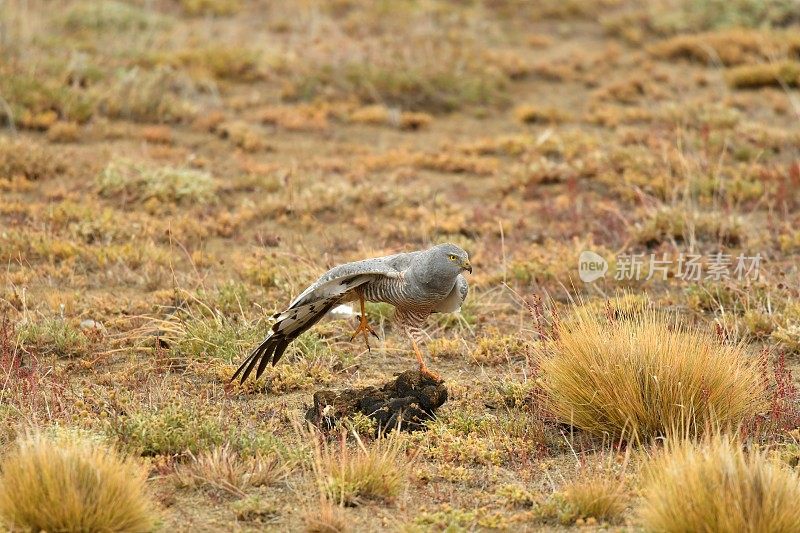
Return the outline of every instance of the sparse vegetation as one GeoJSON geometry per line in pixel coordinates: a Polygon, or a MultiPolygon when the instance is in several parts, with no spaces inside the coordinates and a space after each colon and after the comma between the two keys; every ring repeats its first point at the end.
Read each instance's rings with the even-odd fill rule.
{"type": "Polygon", "coordinates": [[[74,3],[66,12],[63,17],[62,23],[65,29],[74,32],[88,31],[99,32],[113,32],[142,31],[147,30],[154,26],[160,26],[166,23],[165,17],[156,14],[148,10],[117,0],[102,0],[98,1],[82,1],[74,3]]]}
{"type": "Polygon", "coordinates": [[[68,321],[61,318],[50,318],[24,324],[19,330],[17,340],[23,350],[41,355],[53,355],[57,357],[78,357],[88,353],[90,342],[89,336],[68,321]]]}
{"type": "MultiPolygon", "coordinates": [[[[441,0],[250,2],[243,0],[0,0],[0,458],[15,456],[28,431],[79,433],[134,457],[120,462],[145,465],[161,529],[320,531],[534,530],[567,527],[648,529],[638,504],[646,459],[676,435],[704,443],[708,431],[740,435],[724,449],[770,465],[773,456],[791,465],[798,463],[800,318],[797,270],[800,235],[800,138],[797,126],[800,25],[796,0],[499,0],[468,2],[441,0]],[[326,437],[295,430],[308,417],[317,422],[316,391],[378,386],[418,364],[390,304],[367,302],[366,315],[379,338],[349,340],[360,312],[357,301],[305,331],[258,380],[229,381],[240,362],[271,328],[272,317],[324,271],[340,263],[418,249],[445,240],[470,251],[469,294],[459,313],[437,313],[428,320],[420,347],[426,363],[446,380],[447,402],[414,431],[376,439],[376,420],[365,414],[335,417],[326,437]],[[608,264],[602,277],[586,283],[584,267],[606,268],[602,261],[585,261],[590,250],[608,264]],[[760,257],[756,270],[741,271],[739,257],[760,257]],[[619,455],[630,452],[631,469],[620,468],[619,455]]],[[[734,490],[711,507],[703,497],[669,504],[704,517],[748,500],[734,490]]],[[[33,530],[2,517],[0,529],[33,530]]],[[[736,528],[758,532],[756,521],[736,528]]]]}
{"type": "Polygon", "coordinates": [[[211,449],[202,451],[195,455],[190,452],[190,461],[183,465],[179,465],[176,471],[176,482],[183,487],[205,487],[215,489],[229,493],[235,496],[244,496],[247,488],[268,485],[282,478],[286,473],[286,467],[277,455],[266,457],[258,455],[247,457],[240,457],[228,444],[211,449]]]}
{"type": "Polygon", "coordinates": [[[14,141],[4,138],[0,138],[0,180],[10,180],[21,177],[30,180],[36,180],[56,177],[64,171],[66,165],[45,146],[37,142],[28,140],[18,140],[14,141]]]}
{"type": "Polygon", "coordinates": [[[216,185],[211,175],[206,172],[189,168],[159,167],[155,168],[137,164],[131,160],[113,160],[98,177],[97,182],[101,195],[112,197],[119,197],[121,202],[135,202],[144,204],[157,205],[161,203],[174,204],[193,202],[207,203],[213,201],[216,185]]]}
{"type": "Polygon", "coordinates": [[[134,67],[129,70],[117,73],[110,90],[100,98],[99,107],[105,115],[111,118],[130,120],[141,122],[182,122],[194,117],[197,112],[197,108],[193,101],[196,97],[198,90],[187,74],[181,73],[169,67],[162,67],[149,71],[134,67]]]}
{"type": "Polygon", "coordinates": [[[401,441],[396,437],[389,437],[367,444],[363,442],[357,433],[352,433],[356,443],[351,447],[346,440],[346,433],[342,430],[340,439],[335,443],[320,442],[317,436],[311,435],[315,440],[313,468],[320,493],[324,499],[343,505],[357,505],[371,500],[387,503],[391,503],[405,487],[408,464],[401,441]]]}
{"type": "Polygon", "coordinates": [[[120,419],[109,422],[108,433],[128,450],[145,456],[174,455],[190,452],[196,454],[203,450],[222,445],[226,436],[222,420],[196,407],[174,402],[164,406],[132,413],[120,419]]]}

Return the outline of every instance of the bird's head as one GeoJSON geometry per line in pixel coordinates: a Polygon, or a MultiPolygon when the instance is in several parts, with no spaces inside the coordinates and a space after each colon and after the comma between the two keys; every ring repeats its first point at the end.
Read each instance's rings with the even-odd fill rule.
{"type": "Polygon", "coordinates": [[[472,268],[468,253],[461,248],[451,243],[446,243],[436,246],[431,250],[435,256],[435,262],[443,269],[451,272],[455,275],[459,274],[464,271],[468,271],[472,274],[472,268]]]}

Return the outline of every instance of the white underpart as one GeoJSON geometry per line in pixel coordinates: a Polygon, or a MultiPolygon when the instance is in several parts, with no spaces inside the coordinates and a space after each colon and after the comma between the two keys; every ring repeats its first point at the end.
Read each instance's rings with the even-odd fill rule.
{"type": "Polygon", "coordinates": [[[335,307],[328,312],[328,317],[335,319],[346,319],[351,318],[356,315],[355,311],[350,305],[342,304],[335,307]]]}
{"type": "Polygon", "coordinates": [[[460,309],[463,303],[467,293],[467,284],[463,277],[459,275],[453,288],[447,296],[432,309],[435,312],[447,313],[460,311],[460,309]]]}

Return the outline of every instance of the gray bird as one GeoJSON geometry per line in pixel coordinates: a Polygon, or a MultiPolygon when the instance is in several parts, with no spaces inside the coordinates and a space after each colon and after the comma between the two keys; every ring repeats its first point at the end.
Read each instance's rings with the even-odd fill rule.
{"type": "Polygon", "coordinates": [[[232,376],[231,382],[241,375],[242,384],[256,367],[256,379],[262,374],[268,363],[276,364],[292,341],[315,324],[332,308],[342,303],[359,300],[361,313],[360,322],[350,340],[362,333],[369,350],[369,334],[377,335],[367,322],[365,311],[365,301],[388,303],[396,307],[395,318],[409,337],[421,371],[437,379],[436,375],[427,369],[417,342],[422,333],[421,326],[431,313],[456,311],[460,308],[468,293],[468,284],[461,272],[472,270],[468,254],[458,246],[447,243],[435,246],[427,250],[398,254],[343,264],[332,268],[294,299],[286,310],[275,315],[276,320],[266,338],[250,354],[232,376]]]}

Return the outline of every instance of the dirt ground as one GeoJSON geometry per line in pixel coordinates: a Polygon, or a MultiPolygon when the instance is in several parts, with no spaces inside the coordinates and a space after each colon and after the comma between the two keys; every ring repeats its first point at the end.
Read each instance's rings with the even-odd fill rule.
{"type": "Polygon", "coordinates": [[[360,340],[348,341],[356,318],[327,320],[308,333],[260,381],[229,386],[230,374],[267,330],[270,317],[328,268],[343,262],[452,242],[469,251],[474,270],[467,302],[459,314],[431,318],[426,356],[448,385],[450,396],[428,431],[401,436],[407,451],[401,491],[386,499],[367,499],[339,510],[350,531],[531,530],[577,527],[637,530],[635,479],[619,516],[601,521],[559,508],[558,493],[589,461],[606,461],[619,476],[635,478],[604,442],[545,420],[535,398],[537,326],[529,308],[540,299],[557,313],[568,313],[575,299],[601,303],[621,290],[744,343],[754,353],[783,354],[792,370],[800,352],[800,127],[800,45],[797,14],[735,11],[746,2],[414,1],[308,0],[292,3],[229,0],[79,1],[0,1],[0,255],[3,265],[0,299],[6,344],[0,412],[0,442],[6,449],[26,426],[78,428],[104,436],[147,464],[162,531],[301,531],[322,509],[307,435],[299,425],[315,390],[379,384],[414,366],[413,354],[385,305],[370,304],[367,312],[380,337],[368,352],[360,340]],[[281,480],[235,493],[180,485],[175,474],[190,456],[227,443],[239,454],[276,453],[289,465],[281,480]],[[657,256],[701,255],[705,267],[717,252],[732,256],[731,275],[720,279],[679,280],[674,267],[668,279],[615,279],[623,255],[657,256]],[[610,261],[606,276],[588,285],[579,278],[578,256],[588,249],[610,261]],[[762,257],[758,279],[737,279],[732,270],[739,255],[762,257]]]}

